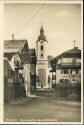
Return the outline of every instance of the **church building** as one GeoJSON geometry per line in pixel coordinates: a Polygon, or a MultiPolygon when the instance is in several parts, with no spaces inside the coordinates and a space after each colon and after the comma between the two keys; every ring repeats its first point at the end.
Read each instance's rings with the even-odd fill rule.
{"type": "Polygon", "coordinates": [[[36,49],[37,63],[36,70],[36,74],[38,77],[37,89],[38,88],[47,88],[48,86],[48,60],[47,51],[48,41],[46,40],[46,36],[44,35],[44,31],[43,26],[41,26],[40,31],[40,35],[38,36],[38,40],[36,42],[36,49]]]}

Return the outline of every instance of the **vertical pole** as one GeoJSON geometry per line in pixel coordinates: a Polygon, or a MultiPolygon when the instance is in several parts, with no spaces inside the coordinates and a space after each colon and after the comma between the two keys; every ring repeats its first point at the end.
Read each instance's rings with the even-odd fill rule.
{"type": "Polygon", "coordinates": [[[52,92],[53,90],[53,70],[52,72],[52,92]]]}
{"type": "Polygon", "coordinates": [[[55,85],[56,83],[56,70],[55,72],[55,85]]]}

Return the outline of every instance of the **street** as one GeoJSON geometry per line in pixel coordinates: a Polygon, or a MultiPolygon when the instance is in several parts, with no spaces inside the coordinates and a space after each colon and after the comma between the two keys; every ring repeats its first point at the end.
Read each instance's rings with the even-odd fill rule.
{"type": "Polygon", "coordinates": [[[76,101],[70,101],[58,99],[54,98],[53,96],[49,98],[50,97],[44,96],[30,96],[32,97],[28,97],[21,99],[20,99],[17,101],[10,104],[4,104],[4,121],[9,122],[16,121],[14,122],[18,121],[22,122],[37,121],[45,121],[62,122],[80,122],[81,118],[81,106],[80,102],[76,101]]]}

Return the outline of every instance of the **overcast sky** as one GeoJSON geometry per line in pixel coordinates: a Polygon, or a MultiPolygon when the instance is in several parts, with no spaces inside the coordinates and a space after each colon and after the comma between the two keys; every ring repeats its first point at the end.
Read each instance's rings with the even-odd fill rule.
{"type": "Polygon", "coordinates": [[[12,39],[11,34],[16,33],[15,38],[16,39],[26,39],[28,40],[29,48],[34,48],[37,40],[40,33],[41,21],[42,21],[44,29],[44,33],[46,36],[47,41],[48,39],[48,54],[51,55],[56,56],[62,52],[73,48],[73,41],[76,40],[77,40],[76,44],[80,49],[81,47],[81,6],[79,5],[72,5],[68,4],[64,5],[51,4],[47,4],[43,6],[42,4],[9,4],[11,5],[6,4],[5,7],[5,40],[12,39]],[[41,10],[38,12],[39,8],[41,10]],[[33,18],[31,17],[34,16],[33,18]]]}

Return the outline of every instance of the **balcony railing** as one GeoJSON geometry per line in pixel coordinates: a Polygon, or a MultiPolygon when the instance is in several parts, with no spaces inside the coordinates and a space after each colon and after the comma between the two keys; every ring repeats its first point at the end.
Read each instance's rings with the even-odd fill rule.
{"type": "Polygon", "coordinates": [[[61,62],[63,63],[58,64],[58,67],[81,67],[81,63],[65,63],[61,62]]]}

